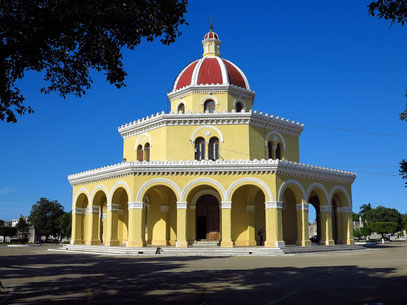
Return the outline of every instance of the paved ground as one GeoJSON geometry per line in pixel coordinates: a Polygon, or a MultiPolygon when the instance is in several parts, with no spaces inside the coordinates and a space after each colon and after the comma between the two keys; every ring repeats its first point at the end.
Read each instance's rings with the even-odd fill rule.
{"type": "Polygon", "coordinates": [[[393,242],[374,250],[362,252],[275,257],[118,257],[60,253],[47,251],[50,246],[19,248],[0,247],[0,279],[5,289],[0,290],[0,304],[32,304],[57,302],[75,304],[227,304],[407,304],[407,242],[393,242]]]}

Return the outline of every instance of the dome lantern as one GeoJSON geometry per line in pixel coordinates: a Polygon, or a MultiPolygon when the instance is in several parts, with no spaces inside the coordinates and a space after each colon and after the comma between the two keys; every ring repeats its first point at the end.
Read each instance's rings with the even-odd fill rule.
{"type": "Polygon", "coordinates": [[[213,26],[211,23],[210,27],[210,31],[204,36],[204,40],[202,41],[203,49],[203,57],[213,56],[220,57],[220,53],[219,51],[221,43],[220,39],[219,41],[219,35],[214,32],[213,31],[213,26]]]}

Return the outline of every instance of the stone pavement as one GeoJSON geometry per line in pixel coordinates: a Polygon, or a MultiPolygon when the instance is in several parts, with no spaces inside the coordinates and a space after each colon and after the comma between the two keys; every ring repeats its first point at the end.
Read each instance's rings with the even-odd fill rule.
{"type": "Polygon", "coordinates": [[[407,242],[393,242],[379,247],[374,251],[354,251],[345,253],[318,254],[297,256],[249,257],[187,257],[177,256],[171,257],[143,256],[137,257],[72,254],[48,251],[49,246],[18,248],[0,247],[0,279],[5,289],[0,290],[0,304],[36,304],[47,303],[96,304],[302,304],[407,304],[407,298],[404,290],[407,283],[407,242]]]}

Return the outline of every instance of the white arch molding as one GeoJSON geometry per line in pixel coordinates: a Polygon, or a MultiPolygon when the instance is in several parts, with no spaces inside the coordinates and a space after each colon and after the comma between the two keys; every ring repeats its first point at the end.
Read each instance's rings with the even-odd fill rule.
{"type": "MultiPolygon", "coordinates": [[[[251,185],[259,186],[255,184],[257,184],[261,185],[263,187],[267,194],[264,195],[268,196],[268,200],[266,197],[266,201],[270,201],[274,201],[274,197],[271,190],[270,189],[264,182],[258,179],[254,178],[242,178],[231,184],[226,193],[226,200],[231,201],[231,193],[234,189],[239,187],[239,184],[242,184],[246,182],[250,182],[254,183],[251,185]]],[[[259,187],[262,191],[263,189],[259,187]]]]}
{"type": "Polygon", "coordinates": [[[217,198],[220,204],[222,202],[221,197],[220,197],[218,192],[212,189],[205,189],[196,193],[193,197],[191,201],[190,207],[191,206],[196,206],[196,203],[201,196],[206,195],[211,195],[217,198]]]}
{"type": "Polygon", "coordinates": [[[278,197],[278,201],[283,201],[283,194],[286,188],[291,184],[293,184],[299,187],[299,188],[302,193],[303,199],[306,200],[305,197],[306,199],[305,195],[306,193],[303,187],[297,180],[293,179],[289,179],[282,184],[280,188],[278,197]]]}
{"type": "Polygon", "coordinates": [[[226,192],[223,186],[217,181],[213,179],[209,178],[198,178],[188,183],[185,187],[181,194],[181,198],[180,201],[183,202],[186,200],[185,196],[190,189],[196,184],[205,183],[211,183],[217,186],[221,192],[222,194],[220,195],[224,197],[222,198],[227,198],[226,196],[226,192]]]}
{"type": "Polygon", "coordinates": [[[197,128],[193,133],[190,139],[190,142],[193,143],[194,143],[196,135],[199,131],[205,128],[207,128],[214,129],[218,134],[220,139],[220,143],[224,143],[224,139],[223,135],[219,129],[217,127],[209,125],[205,125],[197,128]]]}
{"type": "Polygon", "coordinates": [[[177,198],[181,198],[181,191],[177,184],[170,180],[165,178],[155,178],[157,179],[153,179],[143,184],[143,185],[138,192],[136,198],[136,202],[142,202],[143,199],[142,196],[147,188],[153,184],[158,183],[166,184],[168,184],[172,186],[176,190],[177,194],[176,193],[177,198]]]}
{"type": "Polygon", "coordinates": [[[176,111],[173,112],[177,114],[178,114],[178,108],[181,103],[184,104],[184,113],[187,113],[186,108],[186,102],[184,100],[180,99],[176,105],[176,108],[175,106],[176,111]]]}
{"type": "Polygon", "coordinates": [[[102,190],[104,191],[106,196],[106,200],[108,200],[109,195],[109,191],[108,190],[103,184],[100,184],[96,186],[93,190],[91,195],[91,199],[90,201],[92,204],[93,207],[93,199],[95,195],[98,192],[96,191],[102,190]]]}
{"type": "Polygon", "coordinates": [[[219,102],[217,98],[213,95],[208,95],[204,97],[203,97],[200,103],[201,106],[203,106],[206,101],[207,100],[211,99],[212,100],[215,102],[215,105],[219,106],[219,102]]]}
{"type": "MultiPolygon", "coordinates": [[[[143,133],[139,135],[136,141],[135,147],[135,151],[137,151],[137,148],[139,144],[140,139],[142,139],[142,137],[146,136],[148,139],[148,143],[150,144],[150,148],[152,147],[152,143],[151,136],[147,133],[143,133]]],[[[144,151],[144,143],[141,144],[143,149],[144,151]]]]}
{"type": "Polygon", "coordinates": [[[344,187],[340,186],[335,186],[331,191],[329,195],[329,204],[331,204],[333,197],[334,196],[336,191],[340,190],[341,191],[345,194],[346,198],[347,198],[349,207],[352,207],[352,202],[348,192],[344,187]]]}
{"type": "Polygon", "coordinates": [[[328,200],[328,205],[331,205],[329,201],[329,199],[330,197],[328,192],[325,187],[321,184],[317,182],[316,182],[312,184],[308,187],[306,194],[305,200],[308,201],[309,199],[310,194],[313,190],[314,188],[318,188],[318,187],[322,190],[325,195],[327,200],[328,200]]]}
{"type": "Polygon", "coordinates": [[[119,186],[123,186],[127,192],[128,197],[128,201],[131,202],[132,202],[132,196],[131,191],[129,187],[125,181],[118,181],[113,185],[109,194],[108,203],[109,204],[111,203],[114,192],[119,186]]]}
{"type": "Polygon", "coordinates": [[[284,138],[281,133],[280,133],[277,131],[272,131],[268,133],[265,139],[265,146],[267,147],[269,140],[270,136],[274,134],[278,135],[280,138],[282,142],[283,146],[284,152],[286,151],[286,143],[284,138]]]}
{"type": "Polygon", "coordinates": [[[76,204],[78,197],[81,196],[79,195],[83,193],[87,196],[88,202],[89,205],[90,203],[90,197],[89,192],[85,187],[81,187],[81,188],[77,190],[77,193],[76,191],[74,198],[73,196],[72,208],[73,210],[76,206],[76,204]]]}
{"type": "Polygon", "coordinates": [[[243,107],[244,106],[243,108],[246,112],[247,110],[247,106],[245,102],[240,98],[236,99],[235,100],[233,106],[235,110],[236,108],[236,104],[238,103],[242,103],[243,107]]]}

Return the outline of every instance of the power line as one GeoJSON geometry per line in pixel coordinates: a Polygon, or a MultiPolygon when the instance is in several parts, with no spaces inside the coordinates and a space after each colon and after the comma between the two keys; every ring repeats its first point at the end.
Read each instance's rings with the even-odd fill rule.
{"type": "Polygon", "coordinates": [[[407,139],[407,136],[399,135],[395,134],[379,133],[375,132],[365,131],[350,129],[341,128],[333,127],[326,126],[313,124],[309,123],[304,123],[305,125],[315,127],[333,130],[337,130],[340,131],[357,133],[373,135],[380,136],[393,137],[407,139]]]}

